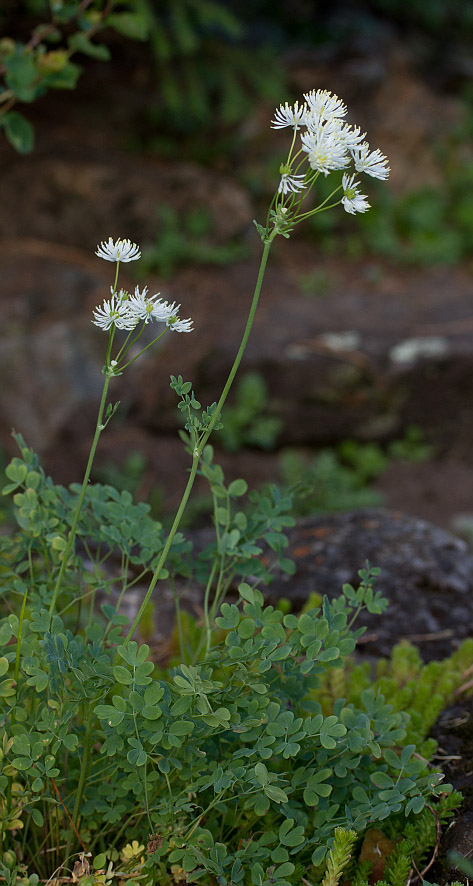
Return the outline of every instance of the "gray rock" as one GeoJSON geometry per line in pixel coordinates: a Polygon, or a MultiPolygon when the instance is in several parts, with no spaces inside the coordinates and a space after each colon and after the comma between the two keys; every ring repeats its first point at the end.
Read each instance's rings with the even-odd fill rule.
{"type": "Polygon", "coordinates": [[[409,517],[400,512],[374,508],[308,518],[288,532],[290,543],[288,554],[297,563],[295,576],[279,575],[268,589],[269,598],[287,597],[296,609],[302,607],[312,592],[326,594],[331,598],[338,595],[344,583],[359,585],[358,570],[368,561],[382,570],[375,586],[390,602],[385,616],[363,614],[360,624],[366,625],[367,631],[362,641],[363,650],[370,654],[387,655],[394,644],[404,638],[418,645],[425,660],[450,655],[464,637],[473,635],[473,560],[464,541],[420,519],[409,517]]]}

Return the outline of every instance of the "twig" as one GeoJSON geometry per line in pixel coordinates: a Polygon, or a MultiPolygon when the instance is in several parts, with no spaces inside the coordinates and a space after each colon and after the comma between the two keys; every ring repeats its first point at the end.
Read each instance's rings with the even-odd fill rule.
{"type": "Polygon", "coordinates": [[[412,882],[417,878],[422,883],[425,873],[431,868],[435,861],[439,852],[441,828],[439,816],[436,812],[430,805],[426,804],[426,808],[430,810],[434,817],[436,825],[436,831],[435,844],[430,861],[422,871],[419,871],[414,861],[412,860],[413,867],[410,870],[406,886],[411,886],[412,882]],[[415,871],[417,876],[413,877],[414,871],[415,871]]]}
{"type": "Polygon", "coordinates": [[[50,777],[50,780],[57,795],[59,799],[61,805],[72,827],[77,838],[81,845],[84,852],[88,851],[76,827],[76,826],[67,809],[60,794],[59,790],[53,778],[50,777]]]}

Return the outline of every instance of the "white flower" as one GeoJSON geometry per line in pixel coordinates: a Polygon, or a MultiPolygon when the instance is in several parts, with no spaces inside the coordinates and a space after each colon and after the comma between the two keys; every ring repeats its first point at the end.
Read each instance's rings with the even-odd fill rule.
{"type": "Polygon", "coordinates": [[[287,173],[282,173],[278,191],[280,193],[286,194],[290,192],[299,192],[307,185],[304,183],[305,175],[294,175],[287,173]]]}
{"type": "Polygon", "coordinates": [[[153,311],[153,318],[162,322],[167,322],[171,316],[177,316],[180,306],[175,304],[175,301],[171,304],[166,301],[160,300],[154,304],[153,311]]]}
{"type": "Polygon", "coordinates": [[[297,129],[302,125],[305,125],[305,118],[307,111],[307,107],[305,104],[300,106],[297,101],[292,107],[286,101],[285,105],[280,105],[279,109],[276,110],[274,119],[271,124],[271,127],[276,129],[290,126],[297,129]]]}
{"type": "Polygon", "coordinates": [[[139,259],[141,255],[139,247],[128,239],[118,239],[114,242],[110,236],[108,242],[103,241],[98,247],[95,254],[99,257],[108,261],[123,262],[128,262],[139,259]]]}
{"type": "Polygon", "coordinates": [[[163,300],[159,299],[159,293],[152,296],[148,296],[146,286],[141,293],[138,285],[136,286],[134,295],[129,297],[128,302],[129,311],[135,316],[137,322],[141,320],[145,322],[146,324],[154,319],[159,319],[156,312],[163,300]]]}
{"type": "Polygon", "coordinates": [[[367,201],[365,195],[360,195],[358,192],[359,183],[355,181],[355,175],[349,176],[343,174],[342,183],[344,195],[341,201],[347,213],[354,214],[357,212],[365,212],[370,208],[370,204],[367,201]]]}
{"type": "Polygon", "coordinates": [[[364,142],[361,146],[350,149],[352,154],[356,171],[365,173],[373,177],[383,180],[388,178],[390,170],[387,158],[378,149],[370,152],[368,143],[364,142]]]}
{"type": "Polygon", "coordinates": [[[344,139],[340,137],[340,133],[331,131],[327,127],[320,126],[319,129],[301,134],[302,150],[307,151],[309,164],[311,168],[327,175],[334,170],[346,168],[348,166],[350,159],[344,139]]]}
{"type": "Polygon", "coordinates": [[[314,90],[304,95],[309,108],[316,116],[320,116],[322,119],[329,120],[345,116],[347,112],[347,108],[343,102],[338,96],[326,90],[314,90]]]}
{"type": "Polygon", "coordinates": [[[324,123],[324,131],[328,134],[330,133],[332,137],[337,139],[339,142],[344,144],[347,150],[351,151],[359,147],[365,138],[367,133],[361,133],[361,129],[357,126],[353,127],[349,124],[337,119],[333,119],[324,123]]]}
{"type": "Polygon", "coordinates": [[[117,328],[131,330],[136,326],[137,320],[134,315],[130,312],[127,300],[121,298],[122,292],[118,296],[114,294],[109,301],[104,300],[103,305],[95,309],[93,313],[94,319],[91,321],[96,325],[105,330],[109,330],[113,325],[117,328]]]}
{"type": "Polygon", "coordinates": [[[174,315],[169,317],[167,321],[167,326],[174,331],[179,332],[192,332],[192,323],[193,321],[189,318],[185,320],[182,320],[178,317],[174,315]]]}

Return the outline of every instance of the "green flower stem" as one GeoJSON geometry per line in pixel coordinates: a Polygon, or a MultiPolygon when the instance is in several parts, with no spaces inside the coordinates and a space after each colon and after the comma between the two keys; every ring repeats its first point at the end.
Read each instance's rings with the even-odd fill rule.
{"type": "Polygon", "coordinates": [[[264,242],[264,247],[252,302],[242,340],[233,365],[223,390],[212,419],[202,438],[198,447],[199,456],[200,456],[211,434],[221,412],[238,369],[245,351],[254,320],[263,281],[270,249],[277,232],[274,230],[264,242]]]}
{"type": "MultiPolygon", "coordinates": [[[[108,389],[112,375],[105,369],[105,379],[98,413],[96,429],[90,452],[74,517],[58,575],[49,609],[49,618],[53,616],[61,584],[67,565],[70,553],[74,542],[83,502],[93,463],[98,442],[101,433],[104,428],[103,419],[108,389]]],[[[108,368],[112,336],[111,334],[107,355],[107,366],[108,368]]]]}
{"type": "MultiPolygon", "coordinates": [[[[151,347],[164,336],[168,328],[166,327],[156,338],[147,345],[134,357],[126,363],[119,366],[121,372],[126,368],[136,361],[141,355],[151,347]]],[[[128,352],[134,343],[140,336],[144,329],[144,325],[142,330],[130,344],[125,351],[123,357],[128,352]]]]}
{"type": "MultiPolygon", "coordinates": [[[[210,593],[217,565],[217,557],[215,557],[205,590],[204,599],[204,615],[206,639],[206,648],[209,649],[211,640],[211,625],[209,617],[209,611],[210,593]]],[[[199,647],[199,655],[200,653],[200,645],[199,647]]]]}
{"type": "Polygon", "coordinates": [[[273,231],[264,242],[263,252],[253,297],[247,321],[241,342],[235,360],[224,387],[213,416],[197,447],[194,448],[192,465],[188,480],[176,515],[158,563],[145,596],[125,639],[125,644],[129,642],[139,624],[145,610],[160,576],[176,533],[178,529],[197,474],[201,454],[211,434],[220,414],[242,359],[252,327],[261,290],[270,249],[277,232],[273,231]]]}
{"type": "Polygon", "coordinates": [[[194,451],[192,467],[189,476],[180,504],[170,531],[156,568],[145,596],[135,618],[125,639],[125,644],[129,642],[141,619],[153,592],[154,588],[158,581],[176,533],[178,529],[188,500],[192,489],[199,465],[200,453],[194,451]]]}

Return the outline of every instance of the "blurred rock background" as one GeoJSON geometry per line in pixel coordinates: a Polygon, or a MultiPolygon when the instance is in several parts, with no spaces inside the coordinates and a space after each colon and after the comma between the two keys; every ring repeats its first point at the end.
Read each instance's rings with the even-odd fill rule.
{"type": "MultiPolygon", "coordinates": [[[[306,486],[297,506],[301,515],[380,503],[468,535],[473,524],[473,467],[472,134],[473,13],[468,4],[443,0],[358,0],[354,2],[210,2],[134,0],[134,15],[147,14],[148,33],[138,42],[109,27],[99,34],[110,60],[79,56],[82,72],[75,89],[51,91],[20,109],[35,126],[35,149],[20,155],[3,136],[0,142],[1,190],[0,442],[6,460],[15,452],[10,428],[21,432],[57,481],[67,483],[81,477],[94,425],[105,339],[90,322],[91,310],[108,294],[113,268],[93,255],[98,242],[109,237],[129,237],[143,248],[143,261],[122,267],[121,286],[144,285],[182,304],[182,316],[193,316],[196,331],[187,337],[171,335],[116,382],[111,396],[122,404],[100,444],[95,477],[132,489],[162,516],[179,500],[188,458],[176,439],[179,419],[168,375],[182,373],[204,403],[215,400],[234,358],[256,276],[261,246],[251,219],[262,219],[275,187],[287,138],[269,127],[275,106],[319,86],[338,93],[349,106],[350,119],[368,131],[369,142],[390,156],[390,182],[364,181],[373,209],[358,219],[339,210],[322,215],[273,249],[254,332],[215,447],[229,479],[244,475],[252,486],[274,480],[306,486]]],[[[41,0],[6,1],[0,14],[0,37],[25,42],[49,6],[41,0]]],[[[190,514],[196,520],[205,510],[205,487],[200,488],[190,514]]]]}

